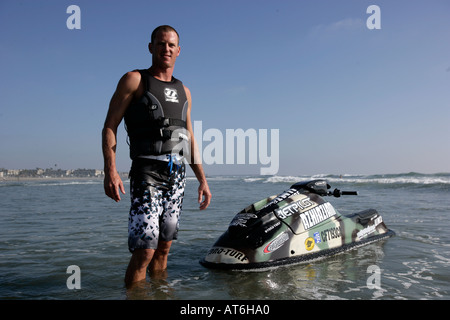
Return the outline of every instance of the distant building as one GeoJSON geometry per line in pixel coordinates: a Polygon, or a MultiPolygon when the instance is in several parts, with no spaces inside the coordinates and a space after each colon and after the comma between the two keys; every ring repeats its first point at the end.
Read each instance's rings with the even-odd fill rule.
{"type": "MultiPolygon", "coordinates": [[[[104,176],[104,170],[94,169],[72,169],[66,170],[58,169],[56,170],[52,168],[46,169],[39,168],[33,169],[8,169],[0,168],[0,178],[4,179],[11,178],[17,179],[24,178],[76,178],[80,177],[81,178],[85,177],[100,178],[104,176]]],[[[125,176],[126,176],[126,173],[120,173],[125,176]]]]}

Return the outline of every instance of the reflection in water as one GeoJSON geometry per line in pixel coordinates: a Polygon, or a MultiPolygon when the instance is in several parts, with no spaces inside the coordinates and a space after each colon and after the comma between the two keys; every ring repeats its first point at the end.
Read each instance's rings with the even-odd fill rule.
{"type": "Polygon", "coordinates": [[[169,284],[167,280],[169,271],[165,270],[160,272],[148,272],[147,279],[141,281],[137,283],[130,288],[128,288],[126,294],[126,298],[130,300],[162,300],[175,299],[175,290],[172,285],[169,284]]]}
{"type": "Polygon", "coordinates": [[[380,264],[383,257],[383,241],[360,248],[346,252],[336,256],[327,258],[310,263],[284,267],[279,267],[271,270],[260,272],[228,272],[232,277],[226,282],[229,295],[234,299],[342,299],[371,299],[373,294],[378,296],[383,293],[367,288],[367,279],[371,275],[367,273],[368,266],[380,264]]]}

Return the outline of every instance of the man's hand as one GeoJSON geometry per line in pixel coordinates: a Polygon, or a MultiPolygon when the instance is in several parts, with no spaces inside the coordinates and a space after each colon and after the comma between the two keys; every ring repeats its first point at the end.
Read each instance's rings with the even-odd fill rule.
{"type": "Polygon", "coordinates": [[[204,210],[205,209],[209,206],[211,199],[212,196],[208,185],[206,181],[201,183],[198,189],[198,202],[200,205],[200,210],[204,210]],[[204,196],[204,200],[203,198],[204,196]]]}
{"type": "Polygon", "coordinates": [[[104,186],[105,194],[109,197],[117,202],[119,202],[121,199],[119,191],[119,188],[123,195],[124,193],[125,195],[125,191],[122,180],[117,172],[110,174],[105,174],[104,182],[104,186]]]}

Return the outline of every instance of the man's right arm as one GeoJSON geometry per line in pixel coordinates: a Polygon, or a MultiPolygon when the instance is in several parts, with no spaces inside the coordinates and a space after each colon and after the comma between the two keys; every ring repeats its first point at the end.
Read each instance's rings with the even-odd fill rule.
{"type": "Polygon", "coordinates": [[[102,132],[102,148],[104,160],[104,170],[105,174],[104,183],[105,194],[116,201],[121,201],[119,190],[124,194],[125,194],[123,183],[117,171],[116,164],[117,129],[124,116],[126,110],[133,99],[139,85],[141,78],[139,72],[134,71],[126,73],[120,80],[116,90],[111,99],[108,112],[106,118],[102,132]]]}

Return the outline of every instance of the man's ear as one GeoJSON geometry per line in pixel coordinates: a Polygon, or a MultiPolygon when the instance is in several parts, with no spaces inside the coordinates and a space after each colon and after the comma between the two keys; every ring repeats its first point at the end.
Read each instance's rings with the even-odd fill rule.
{"type": "Polygon", "coordinates": [[[151,41],[148,45],[148,49],[151,54],[153,54],[152,49],[152,44],[151,41]]]}

